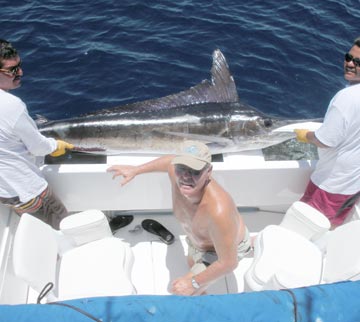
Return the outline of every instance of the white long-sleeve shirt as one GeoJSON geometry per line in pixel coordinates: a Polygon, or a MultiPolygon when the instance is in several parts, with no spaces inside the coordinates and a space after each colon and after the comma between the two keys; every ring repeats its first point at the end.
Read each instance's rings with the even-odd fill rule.
{"type": "Polygon", "coordinates": [[[311,177],[312,182],[322,189],[328,192],[348,195],[356,193],[360,190],[360,84],[356,84],[343,89],[336,94],[330,103],[322,125],[315,133],[317,139],[329,147],[327,148],[319,148],[319,159],[316,168],[311,177]]]}
{"type": "Polygon", "coordinates": [[[35,123],[29,115],[26,106],[22,100],[15,96],[7,92],[0,89],[0,197],[9,198],[18,196],[21,202],[25,202],[37,196],[47,187],[47,183],[35,162],[35,156],[44,156],[54,151],[57,146],[56,140],[44,137],[39,131],[35,123]]]}

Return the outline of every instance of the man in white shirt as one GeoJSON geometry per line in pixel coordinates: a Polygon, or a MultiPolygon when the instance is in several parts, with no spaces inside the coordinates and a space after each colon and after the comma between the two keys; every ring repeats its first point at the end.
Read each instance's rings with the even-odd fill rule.
{"type": "Polygon", "coordinates": [[[35,123],[29,115],[25,103],[17,97],[8,92],[19,87],[23,73],[21,66],[21,60],[16,49],[7,41],[0,39],[0,202],[12,208],[20,215],[26,212],[31,214],[48,223],[57,229],[62,218],[68,215],[67,211],[62,203],[52,192],[35,163],[35,157],[50,154],[54,156],[59,156],[65,153],[66,149],[73,149],[72,145],[63,141],[46,138],[39,132],[35,123]]]}
{"type": "Polygon", "coordinates": [[[295,130],[297,138],[300,142],[306,142],[314,144],[318,147],[319,159],[316,168],[312,174],[311,179],[301,200],[307,203],[320,211],[327,216],[334,227],[342,224],[351,210],[356,200],[357,194],[360,190],[360,37],[354,40],[352,47],[349,52],[345,54],[344,67],[344,78],[349,82],[349,86],[339,91],[331,100],[322,125],[316,132],[299,129],[295,130]],[[341,207],[349,200],[354,201],[347,207],[341,207]]]}

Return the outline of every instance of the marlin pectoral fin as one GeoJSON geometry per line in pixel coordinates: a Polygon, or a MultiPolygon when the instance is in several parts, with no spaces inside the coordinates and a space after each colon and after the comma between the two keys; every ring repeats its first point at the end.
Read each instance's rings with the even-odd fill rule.
{"type": "Polygon", "coordinates": [[[189,140],[195,140],[200,141],[206,144],[215,143],[225,146],[233,143],[231,139],[222,137],[214,136],[203,135],[190,133],[172,132],[162,132],[167,135],[172,136],[174,136],[189,140]]]}
{"type": "Polygon", "coordinates": [[[296,129],[307,129],[310,131],[314,131],[318,129],[322,124],[321,122],[302,122],[298,123],[294,123],[290,124],[274,129],[272,132],[293,132],[295,128],[296,129]]]}

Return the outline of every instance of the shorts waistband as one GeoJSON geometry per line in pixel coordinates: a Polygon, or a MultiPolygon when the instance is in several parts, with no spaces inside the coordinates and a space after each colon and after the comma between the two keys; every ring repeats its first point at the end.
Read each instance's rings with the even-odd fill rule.
{"type": "Polygon", "coordinates": [[[41,194],[34,198],[24,203],[20,203],[16,205],[13,206],[15,211],[18,213],[33,212],[40,208],[42,204],[42,200],[45,198],[49,195],[49,188],[47,187],[41,194]]]}

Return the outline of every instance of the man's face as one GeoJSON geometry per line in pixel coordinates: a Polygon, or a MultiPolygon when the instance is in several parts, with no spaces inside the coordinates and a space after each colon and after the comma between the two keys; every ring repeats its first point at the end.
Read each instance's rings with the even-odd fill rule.
{"type": "Polygon", "coordinates": [[[352,84],[360,83],[360,63],[359,65],[360,59],[360,47],[354,45],[350,50],[345,56],[344,65],[344,78],[352,84]]]}
{"type": "Polygon", "coordinates": [[[0,89],[7,91],[17,88],[22,85],[21,84],[21,78],[23,74],[23,72],[20,66],[21,62],[20,58],[21,57],[17,56],[15,57],[10,59],[2,60],[2,66],[0,70],[0,89]]]}
{"type": "Polygon", "coordinates": [[[208,182],[211,171],[211,166],[206,166],[201,170],[194,170],[184,165],[178,164],[175,167],[176,182],[179,189],[181,193],[185,196],[191,197],[196,194],[200,191],[205,187],[207,182],[208,182]]]}

